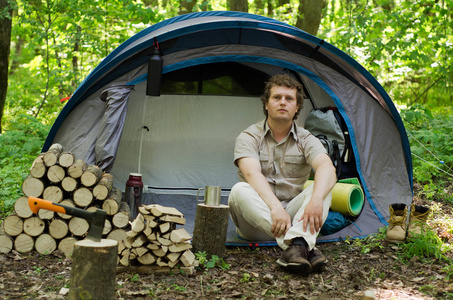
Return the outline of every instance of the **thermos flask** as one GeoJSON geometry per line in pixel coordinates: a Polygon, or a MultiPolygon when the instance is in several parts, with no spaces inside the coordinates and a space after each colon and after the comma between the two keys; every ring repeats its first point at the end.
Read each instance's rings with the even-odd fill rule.
{"type": "Polygon", "coordinates": [[[138,214],[138,208],[141,204],[143,188],[142,175],[138,173],[130,173],[129,179],[126,183],[125,198],[126,203],[128,204],[131,212],[130,216],[130,220],[134,220],[138,214]]]}

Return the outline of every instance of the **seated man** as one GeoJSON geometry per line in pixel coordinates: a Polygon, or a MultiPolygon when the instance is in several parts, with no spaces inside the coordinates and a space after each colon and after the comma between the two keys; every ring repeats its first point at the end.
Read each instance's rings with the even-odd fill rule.
{"type": "Polygon", "coordinates": [[[297,126],[294,122],[303,105],[303,93],[302,86],[288,75],[276,75],[270,79],[261,98],[266,119],[251,126],[241,133],[236,140],[234,162],[239,169],[239,177],[241,181],[233,186],[229,199],[230,212],[238,233],[244,239],[255,241],[275,239],[280,247],[284,250],[277,264],[290,271],[306,274],[325,265],[327,260],[321,252],[315,248],[316,237],[327,217],[332,197],[331,191],[337,180],[334,166],[320,141],[304,128],[297,126]],[[312,167],[315,171],[314,183],[305,189],[303,187],[309,177],[312,167]]]}

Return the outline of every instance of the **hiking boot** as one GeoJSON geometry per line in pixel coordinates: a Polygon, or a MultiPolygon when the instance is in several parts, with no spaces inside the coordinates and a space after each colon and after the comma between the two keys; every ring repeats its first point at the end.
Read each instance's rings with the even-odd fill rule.
{"type": "Polygon", "coordinates": [[[426,207],[418,205],[412,204],[411,206],[411,210],[409,219],[408,234],[408,238],[412,237],[413,235],[417,235],[422,234],[423,230],[423,227],[427,224],[427,220],[431,210],[429,207],[426,207]]]}
{"type": "Polygon", "coordinates": [[[386,240],[391,243],[401,243],[405,241],[406,235],[406,231],[407,225],[406,227],[407,213],[407,206],[402,203],[396,203],[389,206],[390,215],[390,219],[388,223],[389,223],[386,235],[386,240]]]}
{"type": "Polygon", "coordinates": [[[281,257],[277,260],[277,264],[286,270],[290,272],[298,273],[304,275],[308,275],[311,270],[311,266],[308,260],[308,250],[306,246],[300,245],[293,245],[295,244],[289,246],[286,250],[284,250],[281,257]]]}
{"type": "Polygon", "coordinates": [[[311,266],[312,271],[319,271],[326,265],[328,261],[326,257],[321,253],[321,251],[315,248],[313,248],[308,254],[308,260],[311,266]]]}

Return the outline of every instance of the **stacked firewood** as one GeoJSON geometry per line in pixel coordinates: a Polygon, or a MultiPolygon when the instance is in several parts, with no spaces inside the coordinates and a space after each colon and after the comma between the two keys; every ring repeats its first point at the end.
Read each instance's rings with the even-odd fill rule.
{"type": "Polygon", "coordinates": [[[160,267],[167,267],[172,268],[176,266],[185,267],[193,267],[195,262],[195,256],[191,250],[192,246],[190,242],[191,236],[183,227],[177,229],[177,225],[184,225],[186,221],[182,213],[175,208],[162,206],[157,204],[143,205],[139,207],[139,213],[135,219],[131,224],[131,230],[126,233],[126,238],[119,243],[118,251],[119,255],[119,263],[124,266],[145,265],[154,265],[160,267]]]}
{"type": "Polygon", "coordinates": [[[20,252],[28,252],[34,249],[42,254],[48,254],[58,249],[71,256],[74,243],[85,237],[90,225],[87,220],[43,209],[39,210],[38,214],[33,214],[28,204],[28,197],[32,196],[69,206],[85,209],[89,211],[98,208],[105,210],[108,216],[105,223],[103,234],[104,238],[122,240],[130,226],[129,222],[130,212],[128,205],[122,200],[122,191],[113,187],[113,175],[103,172],[97,165],[88,165],[82,160],[77,160],[71,152],[63,152],[61,144],[53,144],[46,153],[43,153],[36,158],[31,167],[29,176],[25,179],[22,185],[23,196],[16,200],[14,207],[14,212],[3,220],[3,234],[0,233],[0,253],[6,253],[14,249],[20,252]]]}

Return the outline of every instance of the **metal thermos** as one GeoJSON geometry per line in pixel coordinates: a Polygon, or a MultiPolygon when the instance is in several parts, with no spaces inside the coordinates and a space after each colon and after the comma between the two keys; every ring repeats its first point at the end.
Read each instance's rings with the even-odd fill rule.
{"type": "Polygon", "coordinates": [[[138,173],[130,173],[129,179],[126,183],[125,198],[126,203],[128,204],[131,212],[130,216],[130,220],[134,220],[138,214],[138,207],[141,205],[143,188],[142,175],[138,173]]]}

